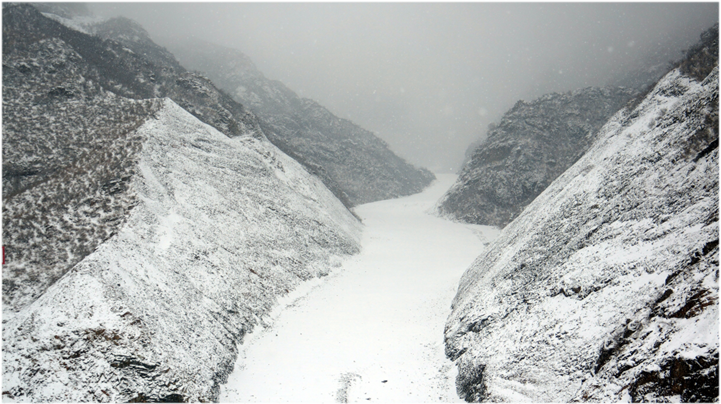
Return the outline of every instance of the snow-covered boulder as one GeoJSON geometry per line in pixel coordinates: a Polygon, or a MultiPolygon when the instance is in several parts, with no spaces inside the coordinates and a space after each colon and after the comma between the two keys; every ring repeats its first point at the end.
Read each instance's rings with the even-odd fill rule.
{"type": "Polygon", "coordinates": [[[139,201],[118,231],[53,284],[38,299],[3,321],[3,396],[20,401],[216,401],[220,385],[232,370],[243,335],[267,316],[277,299],[305,280],[329,274],[345,255],[359,251],[359,223],[319,180],[264,139],[247,136],[230,138],[200,121],[167,98],[156,114],[137,129],[135,136],[144,139],[137,160],[136,174],[126,184],[139,201]]]}
{"type": "Polygon", "coordinates": [[[445,330],[446,354],[458,365],[457,392],[468,401],[711,401],[718,400],[718,235],[718,62],[709,75],[698,81],[676,69],[667,74],[634,110],[620,110],[600,131],[597,139],[584,156],[541,193],[502,233],[488,251],[478,257],[462,278],[445,330]]]}

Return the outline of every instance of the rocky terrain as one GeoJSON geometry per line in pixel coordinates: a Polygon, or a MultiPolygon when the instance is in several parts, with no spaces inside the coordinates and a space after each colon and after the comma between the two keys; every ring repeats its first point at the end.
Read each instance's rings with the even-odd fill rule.
{"type": "Polygon", "coordinates": [[[620,110],[602,127],[586,154],[554,181],[503,231],[497,240],[463,275],[445,331],[446,354],[458,366],[457,391],[466,401],[604,401],[717,402],[719,390],[718,365],[719,328],[718,298],[719,238],[718,217],[718,25],[702,37],[702,43],[691,49],[681,65],[666,75],[635,107],[620,110]]]}
{"type": "MultiPolygon", "coordinates": [[[[118,41],[71,29],[26,4],[3,4],[3,239],[7,261],[3,268],[3,398],[19,401],[216,401],[220,385],[232,369],[242,337],[266,317],[278,300],[305,280],[326,275],[339,265],[341,258],[358,251],[359,222],[317,178],[266,140],[256,117],[214,87],[207,78],[184,71],[147,42],[138,41],[142,54],[118,41]]],[[[99,26],[110,32],[118,21],[110,21],[99,26]]]]}
{"type": "Polygon", "coordinates": [[[470,223],[503,227],[510,222],[554,180],[582,156],[595,139],[594,135],[603,124],[634,95],[638,95],[637,91],[621,87],[589,88],[562,94],[552,93],[528,103],[520,101],[502,117],[500,123],[489,128],[488,137],[472,152],[470,160],[463,168],[456,183],[439,202],[437,210],[443,216],[470,223]]]}
{"type": "Polygon", "coordinates": [[[387,144],[372,133],[345,119],[339,118],[313,100],[301,98],[281,82],[265,78],[248,57],[239,51],[200,41],[189,40],[171,42],[167,45],[184,65],[203,72],[236,100],[244,104],[261,118],[264,131],[270,141],[321,178],[328,188],[348,206],[418,193],[435,178],[428,170],[416,168],[392,153],[387,144]]]}
{"type": "Polygon", "coordinates": [[[529,103],[521,101],[502,118],[501,124],[507,125],[505,129],[498,129],[499,123],[491,123],[481,137],[467,146],[461,166],[461,172],[466,174],[466,182],[460,179],[453,192],[452,190],[436,210],[448,217],[472,223],[482,222],[504,227],[536,196],[554,179],[582,155],[592,142],[592,137],[577,137],[572,134],[595,132],[628,100],[637,103],[650,91],[661,78],[677,65],[673,62],[659,63],[655,55],[652,59],[642,61],[639,66],[627,71],[621,71],[607,83],[606,88],[588,88],[564,94],[551,93],[529,103]],[[531,148],[525,155],[519,154],[496,161],[494,147],[531,148]],[[535,155],[528,169],[515,169],[521,165],[529,165],[529,154],[535,155]],[[527,192],[514,187],[530,187],[538,192],[527,192]],[[533,125],[540,120],[555,123],[552,125],[533,125]],[[478,180],[488,175],[494,176],[494,181],[478,180]],[[513,175],[504,175],[504,170],[515,170],[513,175]],[[514,181],[514,175],[526,178],[522,181],[514,181]],[[536,169],[546,173],[532,174],[536,169]],[[501,194],[495,193],[494,189],[502,189],[501,194]],[[492,133],[494,138],[491,143],[488,138],[492,133]],[[479,157],[470,164],[477,152],[479,157]],[[539,185],[535,182],[540,178],[543,184],[539,185]],[[559,159],[568,161],[559,163],[559,159]]]}

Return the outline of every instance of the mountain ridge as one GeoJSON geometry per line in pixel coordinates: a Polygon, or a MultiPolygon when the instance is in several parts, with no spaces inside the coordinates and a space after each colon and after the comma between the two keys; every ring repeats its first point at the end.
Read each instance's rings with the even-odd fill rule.
{"type": "Polygon", "coordinates": [[[295,158],[323,179],[324,183],[348,206],[417,193],[435,178],[427,169],[417,169],[393,153],[387,143],[370,132],[345,119],[337,117],[315,101],[300,97],[278,80],[268,80],[242,52],[198,40],[171,41],[167,44],[183,63],[206,74],[239,101],[245,104],[261,117],[267,137],[282,150],[295,158]]]}
{"type": "Polygon", "coordinates": [[[303,281],[329,274],[343,256],[358,252],[358,221],[313,176],[264,140],[251,137],[229,139],[199,121],[167,98],[157,113],[137,130],[145,140],[138,162],[138,174],[132,177],[127,187],[138,194],[138,202],[116,234],[103,243],[22,310],[4,318],[4,394],[17,400],[44,401],[215,400],[219,386],[234,366],[237,342],[268,315],[276,300],[303,281]],[[227,229],[223,234],[214,232],[219,225],[227,229]],[[194,349],[199,343],[208,349],[194,349]],[[210,167],[211,173],[199,174],[210,167]],[[208,200],[207,193],[217,196],[208,200]],[[83,319],[71,320],[81,314],[83,319]]]}
{"type": "Polygon", "coordinates": [[[213,401],[236,361],[237,347],[246,333],[265,321],[280,297],[285,296],[303,282],[322,278],[338,268],[344,258],[359,251],[360,222],[316,177],[265,139],[255,116],[217,90],[208,79],[196,74],[160,68],[117,41],[99,39],[66,27],[42,15],[30,5],[3,5],[3,237],[7,261],[3,267],[3,398],[19,401],[213,401]],[[113,61],[141,73],[114,76],[113,61]],[[135,99],[162,93],[174,97],[135,99]]]}
{"type": "Polygon", "coordinates": [[[701,81],[677,67],[661,79],[654,88],[631,108],[620,110],[602,127],[594,143],[583,156],[530,203],[463,275],[445,329],[446,354],[458,366],[457,393],[467,401],[713,401],[718,399],[718,59],[709,48],[717,47],[718,27],[700,45],[702,57],[692,59],[689,71],[710,72],[701,81]]]}
{"type": "MultiPolygon", "coordinates": [[[[436,209],[438,213],[451,219],[474,223],[480,223],[504,227],[541,191],[587,148],[590,140],[568,139],[564,131],[569,132],[558,125],[554,128],[525,127],[517,122],[511,127],[508,121],[540,118],[557,123],[559,119],[574,122],[575,130],[597,131],[614,112],[622,107],[633,108],[653,89],[658,81],[670,71],[677,67],[693,52],[711,52],[713,57],[713,49],[696,44],[691,46],[680,59],[660,63],[655,55],[632,70],[619,73],[603,87],[591,87],[559,93],[549,93],[529,102],[520,100],[495,123],[490,124],[483,136],[469,145],[465,152],[458,182],[439,203],[436,209]],[[546,117],[534,109],[550,101],[576,97],[579,104],[589,103],[578,94],[598,90],[618,94],[602,101],[599,96],[597,108],[605,111],[601,113],[587,110],[580,115],[593,122],[578,122],[576,114],[568,114],[564,105],[555,105],[550,112],[547,105],[546,117]],[[505,170],[490,154],[494,154],[501,143],[512,146],[534,149],[534,154],[544,154],[528,169],[516,169],[517,165],[526,165],[534,157],[524,156],[506,157],[499,163],[507,163],[505,170]],[[553,154],[559,154],[561,165],[550,170],[544,163],[555,165],[559,159],[553,154]],[[538,145],[552,148],[551,152],[538,150],[538,145]],[[566,144],[546,138],[560,137],[566,144]],[[569,149],[574,153],[567,156],[569,149]],[[505,124],[507,128],[498,128],[505,124]]],[[[713,29],[702,34],[702,43],[713,39],[713,29]]],[[[696,79],[702,80],[710,71],[697,73],[696,79]]]]}

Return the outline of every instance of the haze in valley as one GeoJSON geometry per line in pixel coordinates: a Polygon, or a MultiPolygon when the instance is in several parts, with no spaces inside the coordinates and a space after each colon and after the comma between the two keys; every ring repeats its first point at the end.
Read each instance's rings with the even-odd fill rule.
{"type": "Polygon", "coordinates": [[[468,145],[484,136],[488,125],[497,120],[519,99],[531,100],[543,94],[614,83],[630,71],[679,59],[683,51],[698,40],[700,33],[718,21],[718,3],[94,3],[89,6],[94,13],[106,17],[123,15],[140,23],[160,45],[167,38],[192,36],[237,49],[247,54],[268,78],[280,80],[301,96],[314,99],[339,116],[352,120],[386,140],[394,151],[411,162],[438,172],[458,171],[468,145]]]}

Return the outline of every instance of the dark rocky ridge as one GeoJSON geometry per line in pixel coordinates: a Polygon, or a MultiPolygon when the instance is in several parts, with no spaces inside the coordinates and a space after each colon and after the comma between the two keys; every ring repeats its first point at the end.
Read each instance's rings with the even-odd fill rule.
{"type": "Polygon", "coordinates": [[[663,78],[633,109],[621,109],[600,131],[595,142],[578,162],[561,175],[503,230],[498,240],[464,273],[445,330],[447,356],[456,362],[459,372],[457,383],[459,395],[469,401],[718,402],[719,387],[718,368],[719,323],[718,318],[718,188],[719,172],[718,149],[718,58],[691,56],[717,53],[717,34],[706,34],[681,65],[663,78]],[[694,72],[710,72],[701,81],[694,72]]]}
{"type": "Polygon", "coordinates": [[[248,57],[239,51],[204,42],[188,40],[184,42],[170,42],[169,47],[184,65],[203,72],[238,101],[243,103],[261,118],[263,129],[269,140],[321,178],[329,189],[348,206],[417,193],[430,183],[435,177],[428,170],[415,168],[394,154],[385,142],[370,132],[345,119],[339,118],[315,101],[301,98],[279,81],[266,79],[256,68],[248,57]]]}
{"type": "Polygon", "coordinates": [[[555,93],[546,95],[529,103],[520,101],[505,114],[498,125],[490,127],[487,139],[475,149],[470,160],[463,168],[456,183],[439,202],[438,210],[442,215],[470,223],[503,227],[513,220],[538,195],[556,178],[581,157],[593,141],[595,132],[619,109],[638,92],[621,87],[613,88],[588,88],[562,94],[555,93]]]}
{"type": "Polygon", "coordinates": [[[3,52],[20,51],[41,39],[52,38],[60,39],[74,49],[96,72],[92,79],[102,86],[105,90],[130,99],[141,99],[169,97],[188,110],[198,118],[231,137],[250,132],[263,137],[256,117],[231,98],[217,89],[208,79],[200,75],[187,72],[172,56],[168,51],[148,41],[146,32],[139,26],[124,18],[113,19],[93,26],[100,36],[89,35],[69,28],[58,22],[44,16],[33,6],[26,4],[15,4],[3,7],[3,52]],[[117,36],[124,41],[110,39],[110,35],[117,36]]]}

